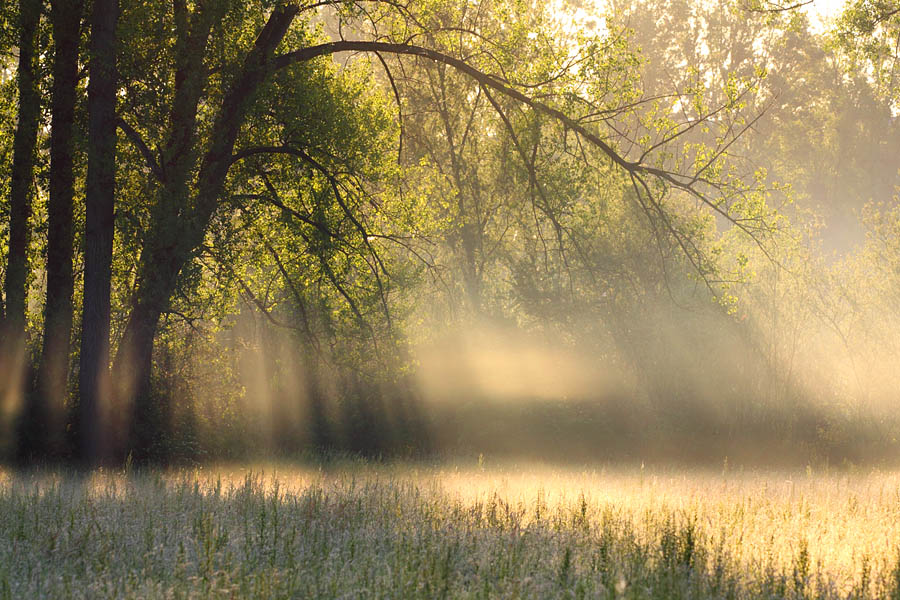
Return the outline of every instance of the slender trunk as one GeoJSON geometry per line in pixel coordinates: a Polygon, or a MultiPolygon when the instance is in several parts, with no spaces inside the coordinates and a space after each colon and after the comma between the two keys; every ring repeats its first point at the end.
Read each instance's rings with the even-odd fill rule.
{"type": "Polygon", "coordinates": [[[43,347],[39,366],[35,393],[29,395],[27,420],[33,429],[34,438],[43,437],[44,450],[33,449],[50,457],[58,457],[63,449],[63,431],[61,419],[66,398],[73,312],[73,200],[74,194],[73,139],[78,63],[78,52],[82,7],[78,0],[54,0],[51,7],[51,18],[55,45],[51,107],[50,170],[48,211],[47,288],[45,308],[43,347]]]}
{"type": "Polygon", "coordinates": [[[470,193],[464,166],[465,134],[457,146],[452,119],[448,108],[447,85],[443,65],[438,68],[439,88],[432,91],[441,119],[447,144],[451,170],[457,193],[458,227],[458,238],[462,252],[462,280],[471,313],[476,319],[481,317],[482,309],[482,284],[480,271],[478,267],[478,244],[480,224],[480,217],[476,209],[478,203],[475,190],[471,190],[472,207],[467,206],[466,197],[470,193]]]}
{"type": "Polygon", "coordinates": [[[80,398],[76,418],[76,442],[79,458],[87,464],[94,464],[103,457],[101,411],[109,396],[108,368],[109,356],[111,264],[114,232],[114,193],[116,162],[116,128],[115,109],[117,85],[116,57],[116,27],[119,11],[118,0],[94,0],[91,35],[88,98],[89,127],[88,166],[85,194],[86,205],[84,290],[79,381],[80,398]]]}
{"type": "Polygon", "coordinates": [[[302,344],[301,353],[302,365],[304,369],[304,381],[306,392],[306,400],[310,416],[310,430],[314,453],[326,456],[333,452],[335,445],[326,411],[326,397],[322,385],[318,362],[318,358],[311,349],[302,344]]]}
{"type": "Polygon", "coordinates": [[[14,139],[13,160],[11,179],[9,251],[5,285],[6,297],[6,322],[9,334],[24,338],[27,276],[28,271],[27,256],[30,235],[28,224],[31,212],[31,200],[34,177],[35,150],[40,114],[40,99],[38,85],[37,32],[40,14],[40,2],[36,0],[20,0],[20,25],[18,69],[17,74],[19,98],[18,121],[14,139]]]}
{"type": "MultiPolygon", "coordinates": [[[[29,223],[34,176],[35,152],[40,115],[40,99],[38,87],[38,59],[37,36],[41,6],[39,0],[21,0],[19,6],[19,55],[17,77],[19,100],[18,121],[14,139],[10,195],[10,213],[8,259],[5,284],[6,302],[6,313],[2,331],[3,346],[0,350],[0,373],[3,377],[3,394],[8,402],[19,403],[24,396],[26,381],[26,302],[28,273],[29,223]]],[[[31,446],[39,446],[41,440],[32,441],[29,436],[33,434],[27,426],[27,416],[24,422],[20,423],[19,458],[29,459],[32,453],[31,446]]]]}

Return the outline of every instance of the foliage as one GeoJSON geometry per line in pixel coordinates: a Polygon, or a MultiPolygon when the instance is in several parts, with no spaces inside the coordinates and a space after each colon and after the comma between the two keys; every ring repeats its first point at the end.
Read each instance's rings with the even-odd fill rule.
{"type": "Polygon", "coordinates": [[[896,104],[898,58],[897,33],[900,26],[900,12],[894,2],[883,0],[855,0],[848,3],[837,23],[833,35],[835,44],[845,51],[853,69],[874,81],[878,90],[888,97],[892,102],[896,104]]]}
{"type": "MultiPolygon", "coordinates": [[[[628,374],[630,398],[688,416],[696,405],[723,411],[805,402],[824,394],[828,406],[888,398],[889,376],[867,387],[862,368],[882,349],[894,350],[892,329],[879,328],[895,314],[893,265],[896,211],[869,209],[859,226],[852,211],[888,199],[898,181],[892,161],[898,149],[890,93],[893,69],[887,44],[896,16],[885,3],[862,1],[850,6],[830,39],[812,32],[803,14],[733,2],[722,6],[678,0],[616,1],[608,9],[504,0],[454,3],[326,2],[315,8],[263,1],[202,3],[122,3],[119,122],[111,344],[120,353],[115,372],[127,372],[134,331],[151,331],[147,364],[136,369],[153,384],[134,407],[148,406],[172,430],[153,439],[173,445],[179,458],[262,448],[272,422],[289,422],[273,444],[289,453],[331,444],[376,455],[429,445],[401,438],[427,420],[417,413],[416,350],[447,333],[494,324],[563,341],[628,374]],[[268,22],[291,13],[267,71],[235,108],[229,102],[257,70],[244,68],[268,22]],[[204,178],[217,159],[224,165],[218,187],[204,178]],[[352,41],[363,54],[328,54],[352,41]],[[222,143],[228,117],[234,117],[233,142],[222,143]],[[869,228],[863,249],[853,252],[854,239],[869,228]],[[832,353],[815,366],[819,343],[832,353]],[[827,257],[830,249],[843,251],[843,261],[827,257]]],[[[39,201],[35,212],[29,317],[31,353],[38,356],[46,227],[47,152],[43,147],[35,178],[39,201]]],[[[0,127],[11,132],[16,116],[11,71],[0,77],[0,127]]],[[[84,186],[85,82],[78,87],[77,190],[84,186]]],[[[12,65],[13,9],[0,12],[3,64],[12,65]]],[[[128,429],[128,406],[118,412],[117,437],[128,429]]],[[[0,193],[8,189],[8,160],[0,162],[0,193]]],[[[0,220],[0,249],[6,255],[6,220],[0,220]]],[[[0,136],[0,157],[9,154],[9,136],[0,136]]],[[[83,229],[80,190],[75,227],[83,229]]]]}

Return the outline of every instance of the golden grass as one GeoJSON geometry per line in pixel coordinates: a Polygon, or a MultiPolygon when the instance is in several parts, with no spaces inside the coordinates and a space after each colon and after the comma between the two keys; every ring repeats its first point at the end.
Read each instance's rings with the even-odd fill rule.
{"type": "MultiPolygon", "coordinates": [[[[248,492],[263,512],[287,506],[279,526],[285,530],[292,519],[335,520],[322,543],[336,545],[323,555],[335,555],[355,528],[377,524],[376,540],[414,539],[418,545],[408,560],[433,551],[437,557],[451,537],[458,542],[462,533],[495,538],[489,548],[479,542],[453,560],[461,574],[446,589],[450,596],[468,596],[472,569],[481,578],[488,558],[468,557],[465,552],[495,554],[508,544],[529,538],[535,559],[540,565],[541,544],[553,543],[547,561],[564,576],[545,576],[538,589],[557,597],[577,581],[587,596],[665,597],[674,593],[671,580],[664,589],[657,574],[642,580],[632,563],[646,570],[659,570],[674,554],[694,551],[673,573],[686,580],[712,576],[717,568],[727,572],[734,597],[756,597],[781,591],[793,597],[883,597],[895,592],[900,524],[900,474],[881,472],[753,472],[656,470],[647,468],[566,469],[537,465],[485,468],[483,464],[456,466],[346,464],[324,468],[285,465],[227,466],[131,476],[118,472],[98,472],[73,487],[71,476],[50,473],[23,475],[0,472],[0,505],[15,506],[20,515],[59,524],[67,506],[120,500],[122,512],[133,506],[148,523],[131,525],[136,532],[153,525],[154,519],[177,519],[184,511],[214,512],[219,520],[216,531],[228,531],[241,489],[248,492]],[[637,559],[617,555],[618,566],[603,567],[617,576],[615,587],[590,581],[597,564],[594,552],[612,535],[617,553],[637,552],[637,559]],[[30,497],[35,514],[28,516],[29,503],[15,500],[30,497]]],[[[233,580],[244,567],[231,563],[254,542],[232,533],[218,555],[208,558],[233,580]]],[[[527,596],[522,587],[498,584],[488,596],[527,596]]],[[[181,541],[177,532],[154,543],[198,545],[196,530],[181,541]]],[[[7,571],[9,590],[43,590],[40,584],[19,582],[7,571]]],[[[183,557],[185,573],[199,570],[200,556],[188,553],[183,557]]],[[[293,568],[282,555],[272,568],[285,574],[293,568]]],[[[0,527],[6,533],[15,529],[8,512],[0,527]]],[[[26,544],[42,530],[36,526],[18,542],[26,544]]],[[[378,554],[364,567],[378,573],[378,554]]],[[[170,582],[174,591],[197,583],[170,582]]],[[[73,572],[70,577],[89,576],[91,570],[73,572]]],[[[146,569],[134,556],[133,570],[146,569]]],[[[7,545],[0,556],[14,556],[7,545]]],[[[428,581],[413,589],[432,589],[428,581]]],[[[297,552],[309,552],[299,540],[297,552]]],[[[162,596],[144,589],[148,598],[162,596]]],[[[514,580],[516,570],[502,574],[514,580]]],[[[323,568],[307,562],[305,569],[323,568]]]]}

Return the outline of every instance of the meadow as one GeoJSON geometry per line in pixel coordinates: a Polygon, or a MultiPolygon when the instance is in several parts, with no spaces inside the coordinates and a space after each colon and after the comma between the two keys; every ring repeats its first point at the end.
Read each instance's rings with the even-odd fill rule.
{"type": "Polygon", "coordinates": [[[685,471],[668,468],[560,468],[538,465],[491,465],[482,460],[464,465],[376,464],[350,462],[322,467],[275,465],[134,472],[101,471],[88,475],[44,471],[0,473],[0,598],[832,598],[900,598],[900,475],[876,471],[741,471],[728,468],[685,471]]]}

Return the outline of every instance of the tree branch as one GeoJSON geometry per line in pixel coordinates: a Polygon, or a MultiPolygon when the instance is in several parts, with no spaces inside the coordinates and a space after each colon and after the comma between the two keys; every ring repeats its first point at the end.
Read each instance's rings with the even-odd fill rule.
{"type": "Polygon", "coordinates": [[[750,0],[741,7],[746,11],[760,13],[777,13],[790,11],[812,4],[815,0],[803,0],[788,4],[784,4],[780,2],[771,0],[750,0]]]}
{"type": "Polygon", "coordinates": [[[627,160],[616,152],[608,143],[576,121],[562,112],[534,99],[511,87],[502,80],[481,71],[462,60],[434,50],[414,45],[383,42],[342,40],[309,47],[278,56],[273,61],[275,69],[285,68],[295,63],[308,61],[318,57],[343,52],[380,52],[390,54],[418,56],[440,63],[446,64],[470,76],[484,86],[498,91],[540,112],[550,116],[577,132],[603,151],[613,162],[630,172],[644,170],[641,164],[627,160]]]}
{"type": "Polygon", "coordinates": [[[151,171],[158,181],[163,182],[165,178],[163,169],[155,159],[152,152],[137,131],[126,122],[123,118],[119,117],[116,122],[118,126],[128,138],[141,154],[151,171]]]}
{"type": "Polygon", "coordinates": [[[462,60],[431,49],[410,44],[369,41],[340,40],[309,47],[277,56],[273,60],[274,69],[286,68],[293,64],[341,52],[375,52],[422,57],[432,61],[448,65],[473,78],[485,89],[495,90],[525,105],[538,112],[549,116],[576,133],[601,150],[613,163],[632,175],[648,175],[660,180],[673,187],[687,192],[696,199],[712,208],[732,223],[738,224],[737,220],[721,208],[720,204],[712,200],[696,188],[698,179],[644,164],[640,161],[630,161],[620,154],[607,142],[580,122],[557,109],[530,97],[509,85],[506,81],[481,71],[462,60]]]}

